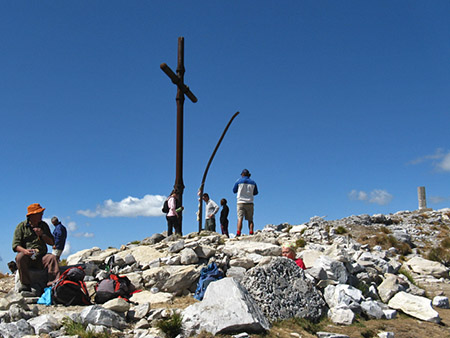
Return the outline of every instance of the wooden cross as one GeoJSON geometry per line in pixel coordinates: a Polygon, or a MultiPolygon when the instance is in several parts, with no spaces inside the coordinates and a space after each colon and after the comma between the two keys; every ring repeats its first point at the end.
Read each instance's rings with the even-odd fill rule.
{"type": "MultiPolygon", "coordinates": [[[[177,125],[176,148],[176,177],[174,187],[178,192],[180,204],[182,205],[182,197],[184,189],[183,176],[183,110],[185,95],[194,103],[197,102],[197,99],[184,82],[184,75],[185,71],[184,64],[184,37],[178,37],[178,66],[177,64],[176,75],[165,62],[160,65],[160,67],[163,71],[172,81],[177,87],[177,93],[176,97],[177,107],[177,125]]],[[[180,224],[180,229],[182,229],[182,219],[181,215],[179,220],[180,224]]]]}

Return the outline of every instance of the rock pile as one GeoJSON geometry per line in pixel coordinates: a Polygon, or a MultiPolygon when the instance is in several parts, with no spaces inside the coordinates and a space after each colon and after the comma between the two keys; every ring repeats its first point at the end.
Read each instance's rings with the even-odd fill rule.
{"type": "Polygon", "coordinates": [[[64,336],[63,318],[68,317],[96,332],[104,330],[125,337],[162,337],[163,335],[155,326],[155,321],[168,317],[175,311],[182,315],[185,336],[205,330],[214,334],[237,332],[262,332],[269,329],[272,321],[294,317],[300,317],[315,321],[326,315],[336,324],[348,325],[352,323],[356,315],[379,319],[393,319],[399,310],[423,321],[439,322],[439,316],[433,307],[449,307],[448,297],[437,297],[432,301],[425,297],[425,291],[416,286],[413,280],[424,282],[449,282],[449,269],[443,264],[425,259],[422,254],[425,247],[439,244],[438,235],[450,225],[449,210],[421,212],[401,212],[391,215],[367,215],[353,216],[329,222],[317,216],[300,225],[269,225],[254,235],[232,239],[213,233],[206,232],[189,234],[183,238],[156,234],[136,244],[123,245],[120,249],[110,248],[103,250],[96,248],[83,250],[67,258],[68,264],[84,264],[86,275],[85,281],[92,295],[96,282],[106,277],[106,272],[103,268],[106,262],[113,262],[112,272],[127,276],[135,286],[143,291],[134,295],[131,304],[117,298],[101,306],[71,307],[52,306],[53,311],[34,305],[36,299],[24,297],[13,291],[0,299],[0,336],[11,337],[47,333],[54,337],[64,336]],[[210,284],[203,300],[183,309],[168,310],[164,305],[179,296],[193,296],[202,268],[213,260],[225,272],[226,278],[210,284]],[[296,243],[307,268],[304,272],[293,261],[281,257],[281,245],[286,242],[296,243]],[[383,248],[383,243],[373,244],[371,239],[377,239],[377,233],[385,234],[393,245],[383,248]]]}
{"type": "Polygon", "coordinates": [[[242,284],[249,292],[268,319],[271,321],[281,320],[295,317],[304,318],[316,322],[322,317],[325,312],[326,305],[324,299],[311,280],[309,280],[303,270],[299,268],[293,260],[282,257],[280,258],[274,258],[271,263],[250,269],[245,275],[242,284]]]}

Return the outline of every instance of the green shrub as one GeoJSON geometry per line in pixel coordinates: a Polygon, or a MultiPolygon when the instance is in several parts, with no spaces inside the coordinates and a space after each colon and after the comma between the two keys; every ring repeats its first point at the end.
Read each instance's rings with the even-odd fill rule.
{"type": "Polygon", "coordinates": [[[379,246],[387,245],[388,241],[388,236],[386,234],[382,233],[379,233],[375,235],[374,238],[373,238],[376,245],[381,245],[379,246]]]}
{"type": "Polygon", "coordinates": [[[65,331],[67,335],[73,336],[77,336],[81,338],[107,338],[112,336],[106,332],[101,333],[97,333],[90,331],[86,331],[86,327],[82,324],[74,321],[67,317],[65,317],[62,321],[63,326],[65,331]]]}
{"type": "Polygon", "coordinates": [[[450,250],[446,249],[442,247],[433,247],[429,252],[427,256],[427,259],[434,261],[440,262],[446,266],[450,266],[450,250]]]}
{"type": "Polygon", "coordinates": [[[296,247],[300,248],[305,247],[306,243],[306,241],[302,238],[298,238],[300,239],[297,239],[295,243],[296,247]]]}
{"type": "Polygon", "coordinates": [[[405,276],[408,280],[408,281],[414,285],[416,285],[416,283],[410,272],[411,271],[409,271],[404,268],[400,268],[399,273],[405,276]]]}
{"type": "Polygon", "coordinates": [[[391,232],[391,230],[384,226],[383,225],[380,229],[380,231],[386,234],[390,234],[391,232]]]}
{"type": "Polygon", "coordinates": [[[360,290],[364,296],[367,296],[369,292],[369,286],[365,283],[361,281],[359,281],[357,286],[355,287],[360,290]]]}
{"type": "Polygon", "coordinates": [[[410,248],[409,244],[403,242],[399,242],[395,247],[399,252],[402,255],[407,255],[412,253],[411,246],[410,248]]]}
{"type": "Polygon", "coordinates": [[[444,238],[441,242],[441,247],[446,248],[446,249],[450,248],[450,237],[448,237],[444,238]]]}
{"type": "Polygon", "coordinates": [[[342,226],[338,226],[336,229],[336,233],[341,235],[346,233],[348,232],[346,228],[342,226]]]}
{"type": "Polygon", "coordinates": [[[387,238],[387,240],[390,246],[393,247],[397,247],[398,243],[397,239],[393,236],[392,235],[388,235],[387,238]]]}
{"type": "Polygon", "coordinates": [[[60,266],[67,266],[67,259],[62,259],[59,263],[60,266]]]}
{"type": "Polygon", "coordinates": [[[170,318],[169,319],[161,320],[157,322],[156,327],[160,329],[165,335],[168,338],[174,338],[182,332],[182,318],[180,313],[174,312],[170,318]]]}
{"type": "Polygon", "coordinates": [[[298,325],[304,330],[311,334],[315,334],[323,329],[323,325],[319,322],[320,323],[314,323],[304,318],[294,318],[292,319],[295,324],[298,325]]]}
{"type": "Polygon", "coordinates": [[[376,333],[372,330],[371,329],[367,329],[361,332],[361,336],[364,338],[369,338],[376,337],[376,333]]]}

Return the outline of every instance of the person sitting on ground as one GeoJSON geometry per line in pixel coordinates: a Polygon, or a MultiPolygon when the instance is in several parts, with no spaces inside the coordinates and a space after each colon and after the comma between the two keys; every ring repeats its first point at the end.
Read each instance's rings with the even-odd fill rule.
{"type": "Polygon", "coordinates": [[[289,258],[295,261],[295,262],[301,269],[305,270],[306,268],[304,263],[302,259],[300,258],[296,259],[296,252],[294,248],[294,246],[295,245],[287,243],[289,244],[284,244],[282,247],[282,256],[289,258]]]}
{"type": "Polygon", "coordinates": [[[64,249],[67,236],[67,231],[64,225],[62,225],[62,224],[57,217],[52,217],[51,221],[55,228],[53,232],[54,240],[54,244],[52,248],[52,254],[56,256],[58,260],[59,261],[64,249]]]}
{"type": "Polygon", "coordinates": [[[16,259],[21,285],[18,291],[31,291],[31,285],[33,281],[31,280],[29,270],[31,268],[48,270],[48,281],[47,285],[51,286],[53,282],[59,278],[60,274],[59,266],[56,256],[47,253],[47,245],[54,246],[54,238],[50,231],[48,224],[42,220],[44,210],[39,203],[35,203],[28,206],[27,211],[27,220],[18,224],[15,230],[13,238],[12,247],[13,251],[17,252],[16,259]]]}

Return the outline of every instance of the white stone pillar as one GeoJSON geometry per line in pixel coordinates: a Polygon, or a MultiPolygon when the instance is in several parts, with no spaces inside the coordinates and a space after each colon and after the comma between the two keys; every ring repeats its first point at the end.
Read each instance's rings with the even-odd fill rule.
{"type": "Polygon", "coordinates": [[[426,197],[425,188],[424,186],[421,186],[417,188],[418,194],[418,198],[419,206],[419,210],[422,210],[427,209],[426,197]]]}

